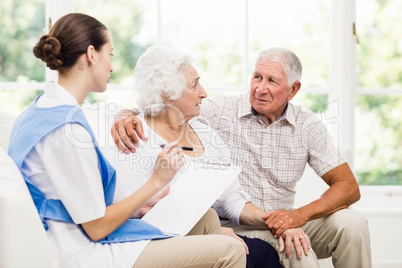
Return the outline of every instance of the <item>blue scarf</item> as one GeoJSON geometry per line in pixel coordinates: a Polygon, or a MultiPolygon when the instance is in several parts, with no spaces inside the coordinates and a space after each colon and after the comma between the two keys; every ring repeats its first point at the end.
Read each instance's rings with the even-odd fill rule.
{"type": "MultiPolygon", "coordinates": [[[[24,160],[36,144],[49,133],[65,124],[72,123],[81,125],[90,133],[98,156],[106,206],[112,205],[114,196],[116,183],[116,171],[108,162],[101,152],[98,146],[94,135],[82,111],[76,106],[65,105],[48,108],[40,108],[36,107],[36,100],[18,117],[14,125],[11,136],[9,146],[8,153],[21,171],[24,160]]],[[[96,242],[99,243],[113,243],[155,239],[169,237],[153,226],[139,219],[130,219],[108,236],[96,242]]],[[[68,223],[74,223],[68,212],[61,201],[62,200],[47,199],[37,186],[23,173],[22,173],[46,231],[48,227],[45,220],[56,220],[68,223]]],[[[83,231],[80,225],[77,225],[87,238],[92,241],[83,231]]]]}

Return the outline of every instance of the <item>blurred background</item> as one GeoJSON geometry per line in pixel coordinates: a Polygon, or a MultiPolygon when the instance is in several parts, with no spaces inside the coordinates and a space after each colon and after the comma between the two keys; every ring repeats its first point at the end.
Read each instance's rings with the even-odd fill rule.
{"type": "Polygon", "coordinates": [[[45,70],[44,64],[33,56],[32,49],[41,35],[47,33],[50,25],[64,13],[75,12],[90,14],[106,24],[113,36],[115,50],[113,60],[114,69],[108,91],[104,94],[91,94],[87,100],[91,102],[107,100],[131,107],[136,107],[135,95],[132,90],[131,75],[138,58],[150,45],[159,44],[176,47],[187,51],[198,60],[197,68],[201,76],[201,81],[210,96],[218,94],[240,94],[246,92],[255,56],[263,49],[275,46],[284,46],[294,51],[301,59],[303,66],[302,88],[294,101],[320,114],[324,113],[335,100],[338,115],[335,135],[341,144],[350,147],[353,153],[353,169],[361,185],[402,185],[402,35],[400,29],[402,25],[402,0],[355,0],[351,1],[319,0],[286,0],[282,1],[248,0],[129,0],[90,0],[84,1],[64,0],[1,0],[0,5],[0,109],[18,114],[42,91],[43,82],[51,76],[50,72],[45,70]],[[349,22],[355,23],[355,36],[351,25],[341,26],[349,22]],[[346,112],[342,118],[340,109],[346,112]]]}

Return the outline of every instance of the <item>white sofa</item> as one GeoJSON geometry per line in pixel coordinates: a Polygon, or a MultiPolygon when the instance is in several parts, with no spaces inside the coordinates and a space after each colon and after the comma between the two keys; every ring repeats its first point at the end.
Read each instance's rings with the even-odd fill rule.
{"type": "Polygon", "coordinates": [[[45,229],[44,229],[26,185],[21,174],[12,159],[8,156],[7,152],[8,142],[15,116],[4,112],[0,111],[0,203],[0,268],[21,268],[26,267],[51,268],[60,267],[58,262],[51,251],[49,243],[45,229]]]}

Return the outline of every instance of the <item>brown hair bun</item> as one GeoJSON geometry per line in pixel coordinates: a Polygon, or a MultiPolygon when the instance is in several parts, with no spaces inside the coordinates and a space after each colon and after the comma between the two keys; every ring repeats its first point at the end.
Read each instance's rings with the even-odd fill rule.
{"type": "Polygon", "coordinates": [[[41,60],[46,63],[47,67],[48,67],[53,70],[56,70],[63,65],[63,59],[61,49],[61,45],[60,41],[56,38],[48,35],[43,35],[40,39],[38,43],[36,45],[33,50],[34,55],[41,60]]]}

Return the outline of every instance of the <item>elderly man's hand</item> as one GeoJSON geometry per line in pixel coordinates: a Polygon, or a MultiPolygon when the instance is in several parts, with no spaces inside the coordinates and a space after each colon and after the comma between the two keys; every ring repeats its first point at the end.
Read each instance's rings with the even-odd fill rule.
{"type": "Polygon", "coordinates": [[[148,140],[147,139],[143,132],[142,122],[138,119],[133,111],[129,110],[122,110],[116,117],[116,121],[111,129],[111,134],[113,138],[115,144],[121,153],[129,154],[130,152],[135,153],[136,149],[139,145],[139,138],[144,141],[148,140]]]}
{"type": "Polygon", "coordinates": [[[308,221],[302,217],[302,213],[298,210],[287,210],[281,209],[283,210],[272,211],[268,212],[263,218],[266,222],[267,227],[271,230],[272,234],[277,238],[286,230],[290,228],[296,228],[304,226],[308,221]]]}
{"type": "Polygon", "coordinates": [[[291,228],[293,229],[288,229],[282,233],[282,234],[279,238],[279,252],[283,252],[285,249],[285,254],[288,258],[291,256],[292,248],[292,244],[294,245],[296,252],[297,257],[301,260],[302,256],[303,251],[306,256],[309,254],[309,250],[311,246],[309,238],[301,228],[291,228]]]}

